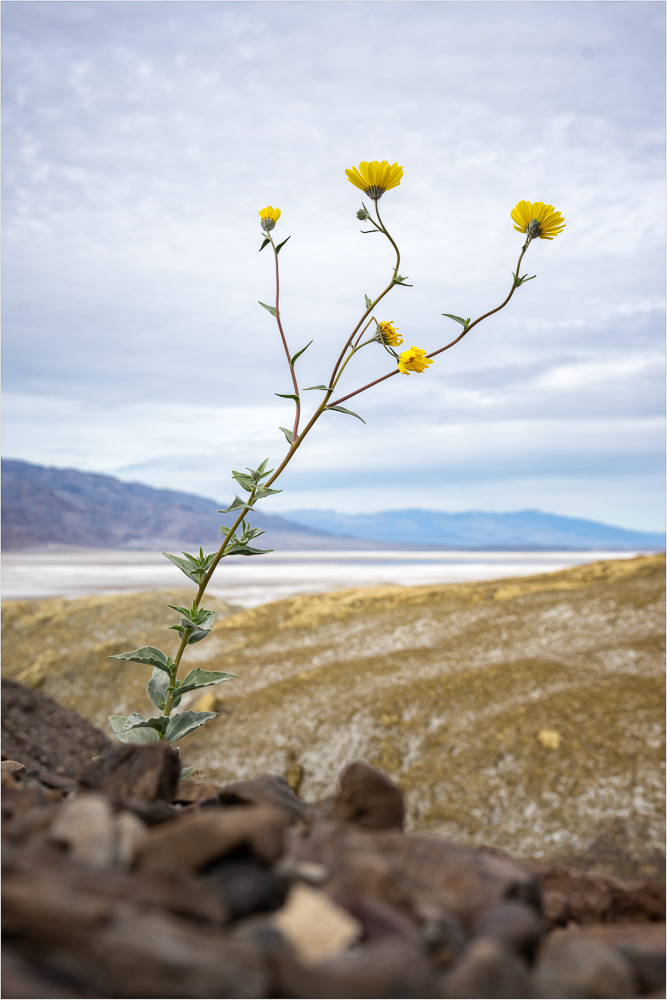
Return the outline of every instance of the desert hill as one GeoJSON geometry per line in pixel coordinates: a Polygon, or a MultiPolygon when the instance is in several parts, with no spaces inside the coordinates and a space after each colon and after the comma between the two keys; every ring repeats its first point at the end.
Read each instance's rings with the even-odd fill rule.
{"type": "MultiPolygon", "coordinates": [[[[364,759],[386,771],[406,793],[409,825],[475,845],[488,844],[522,857],[542,857],[625,877],[659,877],[664,833],[664,556],[593,563],[554,574],[463,585],[366,588],[283,600],[239,612],[215,599],[206,604],[219,612],[212,637],[190,648],[189,664],[233,672],[240,678],[219,688],[218,718],[183,743],[184,762],[201,767],[211,781],[225,782],[266,772],[288,773],[309,800],[330,795],[341,768],[354,757],[364,759]]],[[[110,655],[150,643],[172,652],[167,604],[183,603],[186,593],[150,594],[8,602],[3,606],[4,676],[43,691],[105,729],[107,714],[148,710],[145,667],[109,659],[110,655]]]]}
{"type": "MultiPolygon", "coordinates": [[[[220,523],[230,524],[219,511],[234,499],[233,484],[230,480],[229,495],[224,503],[185,492],[152,488],[138,483],[125,483],[113,477],[67,469],[49,468],[16,460],[2,459],[2,548],[8,550],[48,546],[83,546],[101,548],[157,550],[201,546],[215,550],[221,542],[220,523]]],[[[251,517],[252,525],[265,531],[262,547],[280,547],[284,549],[339,548],[342,539],[258,510],[251,517]]],[[[352,540],[350,547],[373,548],[373,544],[352,540]]]]}

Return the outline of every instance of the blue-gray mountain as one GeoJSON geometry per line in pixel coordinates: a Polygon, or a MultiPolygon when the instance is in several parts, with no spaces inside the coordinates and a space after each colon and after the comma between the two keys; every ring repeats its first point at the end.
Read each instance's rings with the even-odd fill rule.
{"type": "Polygon", "coordinates": [[[417,508],[365,514],[342,514],[335,511],[305,509],[288,511],[286,515],[291,521],[334,534],[387,542],[472,549],[569,549],[662,550],[665,546],[665,533],[640,532],[585,519],[565,517],[533,510],[504,513],[475,511],[448,513],[417,508]]]}
{"type": "MultiPolygon", "coordinates": [[[[41,466],[17,460],[2,459],[2,547],[7,550],[61,545],[146,550],[202,547],[211,552],[220,542],[219,524],[232,522],[217,512],[234,498],[234,483],[222,502],[179,491],[158,489],[92,473],[41,466]]],[[[298,510],[282,518],[259,510],[251,514],[252,524],[266,530],[257,546],[282,550],[375,549],[418,546],[464,549],[600,549],[650,551],[664,548],[665,535],[633,531],[593,522],[530,511],[507,514],[476,512],[453,514],[416,509],[350,516],[332,511],[298,510]]]]}

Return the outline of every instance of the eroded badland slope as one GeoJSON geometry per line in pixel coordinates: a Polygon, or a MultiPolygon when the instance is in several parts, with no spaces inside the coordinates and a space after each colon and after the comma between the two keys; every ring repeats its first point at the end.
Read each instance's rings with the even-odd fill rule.
{"type": "MultiPolygon", "coordinates": [[[[183,742],[183,761],[201,767],[211,781],[225,782],[265,772],[286,773],[309,799],[331,795],[337,775],[350,760],[361,758],[385,770],[407,795],[410,825],[475,845],[487,844],[523,857],[543,857],[626,877],[660,877],[664,824],[664,555],[591,564],[554,574],[465,585],[365,588],[289,599],[238,612],[218,600],[207,601],[219,614],[212,637],[188,649],[188,665],[233,671],[240,678],[217,689],[218,718],[183,742]]],[[[105,728],[107,714],[151,709],[145,693],[147,669],[108,657],[148,643],[174,653],[166,604],[189,603],[191,595],[174,592],[5,603],[3,675],[41,690],[105,728]]],[[[212,694],[191,701],[181,707],[211,708],[212,694]]]]}

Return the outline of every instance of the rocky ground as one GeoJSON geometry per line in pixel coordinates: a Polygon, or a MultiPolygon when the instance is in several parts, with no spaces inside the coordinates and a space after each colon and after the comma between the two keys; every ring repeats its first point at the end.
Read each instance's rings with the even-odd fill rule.
{"type": "Polygon", "coordinates": [[[182,763],[167,744],[110,746],[94,726],[40,694],[11,681],[3,683],[3,997],[8,998],[417,998],[603,998],[664,997],[664,891],[654,880],[621,881],[562,866],[516,859],[495,850],[469,847],[433,834],[404,831],[405,799],[397,785],[375,768],[357,761],[343,769],[334,797],[317,803],[303,801],[281,776],[270,775],[222,784],[178,780],[182,763]]]}
{"type": "MultiPolygon", "coordinates": [[[[202,769],[218,785],[264,773],[284,774],[304,798],[315,802],[331,794],[341,771],[352,759],[363,759],[383,771],[403,790],[409,828],[440,834],[473,847],[490,844],[515,856],[569,864],[595,873],[625,878],[662,878],[664,859],[665,756],[664,739],[665,569],[664,555],[602,562],[538,576],[459,585],[363,588],[292,598],[241,611],[213,599],[217,622],[210,638],[188,649],[189,665],[232,672],[240,678],[202,695],[186,695],[181,707],[219,712],[218,718],[187,738],[183,746],[184,762],[202,769]]],[[[147,668],[108,657],[149,643],[173,654],[175,634],[166,628],[174,619],[166,604],[188,604],[192,595],[185,592],[8,602],[3,605],[3,675],[44,692],[108,732],[107,715],[151,710],[146,694],[147,668]]]]}

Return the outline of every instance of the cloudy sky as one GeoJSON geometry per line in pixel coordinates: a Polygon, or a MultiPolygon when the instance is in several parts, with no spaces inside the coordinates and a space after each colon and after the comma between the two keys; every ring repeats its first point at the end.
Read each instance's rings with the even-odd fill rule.
{"type": "MultiPolygon", "coordinates": [[[[282,458],[294,404],[273,394],[293,391],[273,318],[256,303],[274,297],[271,251],[260,254],[259,210],[269,203],[283,211],[275,236],[292,238],[280,254],[282,317],[292,353],[315,340],[297,364],[302,387],[324,383],[347,335],[392,274],[393,254],[382,237],[362,235],[355,215],[363,195],[345,180],[345,168],[376,157],[403,165],[403,182],[380,201],[383,218],[402,250],[401,269],[414,287],[393,289],[376,316],[396,322],[406,343],[434,351],[460,330],[442,312],[476,317],[504,299],[522,242],[508,215],[518,200],[546,201],[562,212],[568,227],[553,240],[532,243],[523,270],[539,277],[519,289],[507,309],[481,324],[423,374],[396,375],[348,403],[368,422],[326,413],[295,457],[266,512],[309,506],[357,512],[416,506],[449,511],[538,509],[655,530],[664,524],[664,4],[660,2],[91,2],[3,2],[3,455],[228,499],[233,495],[230,470],[282,458]]],[[[390,357],[374,344],[352,361],[341,383],[341,395],[392,369],[390,357]]],[[[320,393],[303,393],[308,407],[320,393]]]]}

